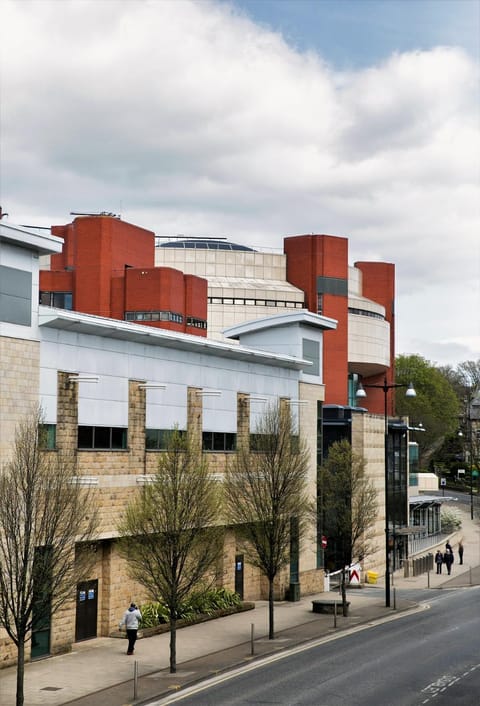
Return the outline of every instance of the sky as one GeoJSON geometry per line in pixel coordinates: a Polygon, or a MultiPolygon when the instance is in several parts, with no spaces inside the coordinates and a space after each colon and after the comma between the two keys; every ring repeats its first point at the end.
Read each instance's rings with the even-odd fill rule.
{"type": "Polygon", "coordinates": [[[420,355],[438,365],[453,365],[480,357],[480,0],[32,0],[0,0],[0,206],[9,214],[4,222],[43,226],[70,222],[70,212],[112,212],[159,235],[215,236],[255,247],[281,251],[285,235],[324,233],[348,237],[350,265],[359,259],[392,262],[396,265],[396,353],[420,355]]]}

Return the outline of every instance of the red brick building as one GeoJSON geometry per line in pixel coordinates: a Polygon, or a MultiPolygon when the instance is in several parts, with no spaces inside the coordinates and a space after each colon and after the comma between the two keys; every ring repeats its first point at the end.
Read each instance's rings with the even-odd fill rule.
{"type": "Polygon", "coordinates": [[[110,215],[80,216],[68,225],[51,227],[52,234],[64,239],[63,253],[50,257],[50,270],[40,270],[40,303],[111,318],[136,322],[150,326],[203,336],[207,336],[207,283],[205,279],[168,267],[155,267],[154,260],[155,237],[153,232],[122,221],[110,215]]]}

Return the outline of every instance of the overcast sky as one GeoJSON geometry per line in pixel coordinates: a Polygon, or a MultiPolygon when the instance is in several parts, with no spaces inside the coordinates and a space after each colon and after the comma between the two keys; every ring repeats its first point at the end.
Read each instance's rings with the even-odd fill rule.
{"type": "Polygon", "coordinates": [[[111,211],[160,235],[221,236],[255,247],[282,248],[283,236],[313,232],[349,236],[350,260],[381,260],[397,264],[397,353],[418,353],[439,365],[480,358],[480,97],[479,88],[480,0],[336,0],[217,0],[14,0],[0,0],[0,202],[11,223],[51,226],[71,221],[70,211],[111,211]]]}

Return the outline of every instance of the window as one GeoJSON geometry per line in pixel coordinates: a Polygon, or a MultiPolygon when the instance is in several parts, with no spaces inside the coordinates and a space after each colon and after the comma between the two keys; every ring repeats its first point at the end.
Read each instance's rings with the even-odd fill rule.
{"type": "MultiPolygon", "coordinates": [[[[145,429],[145,448],[151,450],[165,450],[167,449],[171,438],[175,430],[170,429],[145,429]]],[[[176,431],[182,438],[187,434],[184,430],[176,430],[176,431]]]]}
{"type": "Polygon", "coordinates": [[[183,323],[184,319],[183,315],[172,311],[126,311],[124,314],[124,320],[129,321],[165,321],[179,323],[183,323]]]}
{"type": "Polygon", "coordinates": [[[236,447],[236,433],[208,432],[203,432],[202,437],[202,447],[204,451],[227,452],[235,451],[236,447]]]}
{"type": "Polygon", "coordinates": [[[31,306],[32,276],[30,272],[0,265],[0,321],[27,326],[31,326],[31,306]]]}
{"type": "Polygon", "coordinates": [[[190,326],[196,328],[203,329],[207,329],[207,321],[193,317],[187,317],[187,326],[190,326]]]}
{"type": "Polygon", "coordinates": [[[39,444],[40,448],[47,449],[56,449],[56,424],[43,424],[39,426],[39,444]]]}
{"type": "Polygon", "coordinates": [[[39,303],[46,306],[69,310],[73,310],[73,299],[72,292],[41,291],[40,296],[39,303]]]}
{"type": "MultiPolygon", "coordinates": [[[[275,435],[271,438],[266,435],[255,433],[251,433],[249,436],[250,451],[255,452],[265,452],[270,451],[272,447],[276,446],[277,441],[275,435]]],[[[299,453],[300,449],[300,437],[296,434],[292,434],[290,438],[291,442],[291,449],[293,453],[299,453]]]]}
{"type": "Polygon", "coordinates": [[[125,428],[86,426],[78,426],[78,449],[100,449],[104,450],[115,449],[127,449],[127,429],[125,428]]]}
{"type": "Polygon", "coordinates": [[[305,374],[318,376],[320,373],[320,347],[318,341],[307,339],[302,339],[303,350],[302,355],[304,359],[312,362],[312,365],[305,368],[304,372],[305,374]]]}
{"type": "Polygon", "coordinates": [[[348,307],[348,313],[360,316],[364,316],[373,318],[381,320],[385,320],[385,317],[383,315],[376,312],[358,308],[348,307]]]}

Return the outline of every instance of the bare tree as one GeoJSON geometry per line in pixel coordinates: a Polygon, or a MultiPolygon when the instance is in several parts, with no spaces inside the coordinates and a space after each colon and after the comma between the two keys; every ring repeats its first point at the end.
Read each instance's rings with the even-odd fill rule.
{"type": "Polygon", "coordinates": [[[118,528],[121,535],[120,550],[128,562],[128,569],[131,576],[145,587],[153,600],[166,602],[169,610],[170,624],[170,673],[176,673],[176,631],[179,608],[192,591],[201,584],[207,585],[210,572],[210,582],[214,580],[213,569],[220,553],[220,541],[224,533],[219,526],[220,514],[218,485],[210,472],[202,452],[178,431],[173,431],[167,451],[161,454],[157,472],[152,481],[143,487],[138,497],[127,507],[124,519],[118,528]]]}
{"type": "Polygon", "coordinates": [[[58,456],[56,452],[47,452],[42,449],[42,413],[36,408],[17,427],[12,458],[0,472],[0,622],[17,648],[17,680],[16,705],[22,706],[24,702],[24,680],[25,646],[31,635],[35,620],[46,621],[71,597],[77,582],[87,577],[92,565],[88,562],[93,552],[80,551],[82,544],[92,539],[96,524],[96,516],[89,491],[78,482],[71,462],[58,456]]]}
{"type": "Polygon", "coordinates": [[[319,477],[322,502],[319,510],[323,515],[322,524],[326,532],[338,548],[342,571],[342,579],[341,583],[343,614],[347,616],[346,583],[346,568],[355,559],[360,561],[375,549],[373,542],[373,530],[377,517],[378,505],[377,492],[371,480],[366,477],[364,459],[353,452],[350,443],[346,440],[333,442],[329,449],[327,458],[320,468],[319,477]]]}
{"type": "Polygon", "coordinates": [[[292,520],[297,524],[299,542],[303,536],[307,523],[311,519],[312,506],[308,497],[306,484],[308,468],[308,458],[304,443],[293,432],[292,419],[289,406],[279,403],[268,408],[255,428],[254,445],[241,446],[237,451],[234,462],[227,468],[224,489],[228,520],[235,528],[249,562],[258,569],[269,581],[269,639],[274,639],[274,582],[281,569],[289,564],[292,520]]]}

